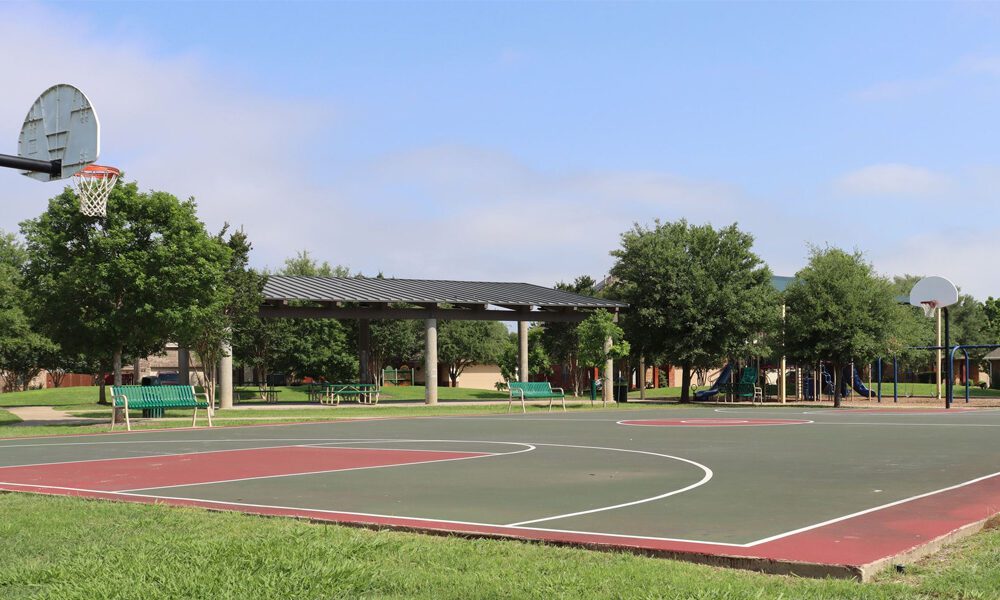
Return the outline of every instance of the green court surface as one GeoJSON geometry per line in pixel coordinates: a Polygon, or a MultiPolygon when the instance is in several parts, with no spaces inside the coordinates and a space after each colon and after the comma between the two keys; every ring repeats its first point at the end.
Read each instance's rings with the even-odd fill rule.
{"type": "Polygon", "coordinates": [[[179,505],[473,536],[507,537],[639,552],[773,572],[865,578],[889,564],[908,562],[956,536],[971,533],[1000,509],[1000,410],[744,408],[686,408],[514,415],[376,419],[282,425],[172,430],[0,440],[0,489],[179,505]]]}

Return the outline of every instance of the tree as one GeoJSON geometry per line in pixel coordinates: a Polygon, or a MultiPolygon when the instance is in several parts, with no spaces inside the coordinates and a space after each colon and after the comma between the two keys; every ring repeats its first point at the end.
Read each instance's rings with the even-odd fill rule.
{"type": "Polygon", "coordinates": [[[496,364],[500,361],[504,347],[508,343],[508,331],[501,323],[493,321],[442,321],[439,326],[438,339],[438,360],[447,365],[452,388],[456,387],[460,376],[465,369],[474,364],[496,364]]]}
{"type": "Polygon", "coordinates": [[[122,355],[144,356],[160,350],[167,341],[175,338],[188,322],[213,303],[226,254],[197,219],[194,199],[182,202],[166,192],[139,193],[137,183],[118,183],[109,196],[107,217],[97,220],[79,214],[77,197],[68,189],[50,201],[47,210],[39,217],[20,224],[27,243],[28,262],[25,281],[34,298],[33,311],[36,323],[67,352],[96,358],[104,369],[120,362],[122,355]]]}
{"type": "MultiPolygon", "coordinates": [[[[252,367],[256,381],[265,382],[271,372],[283,372],[295,378],[308,377],[333,381],[353,380],[356,376],[356,329],[334,319],[262,319],[254,315],[246,318],[244,324],[235,326],[233,338],[234,357],[241,365],[252,367]]],[[[305,251],[299,251],[295,257],[285,259],[283,268],[274,275],[298,276],[349,277],[349,268],[340,265],[332,266],[327,262],[319,263],[305,251]]],[[[260,290],[268,274],[257,274],[260,290]]]]}
{"type": "MultiPolygon", "coordinates": [[[[578,323],[566,323],[552,322],[543,324],[542,334],[539,339],[548,354],[551,363],[568,365],[572,376],[574,395],[579,396],[583,383],[583,372],[578,363],[577,351],[579,342],[577,334],[578,323]]],[[[589,296],[594,296],[596,283],[591,277],[584,275],[576,278],[572,284],[560,282],[555,285],[556,289],[589,296]]]]}
{"type": "Polygon", "coordinates": [[[907,343],[901,335],[908,307],[898,304],[893,286],[886,278],[878,276],[860,252],[849,253],[836,248],[811,248],[809,264],[797,273],[785,292],[787,311],[785,343],[788,356],[804,362],[832,360],[835,392],[835,407],[841,405],[841,387],[837,380],[843,374],[843,367],[854,361],[869,362],[880,356],[895,354],[907,343]]]}
{"type": "Polygon", "coordinates": [[[0,371],[5,391],[25,390],[46,364],[53,361],[58,351],[58,346],[45,336],[35,331],[25,309],[33,303],[25,287],[22,272],[28,259],[23,245],[15,240],[13,235],[0,231],[0,371]]]}
{"type": "Polygon", "coordinates": [[[397,366],[419,357],[422,350],[421,332],[418,321],[390,319],[370,321],[370,335],[371,341],[369,359],[370,372],[380,380],[383,369],[390,364],[397,366]]]}
{"type": "Polygon", "coordinates": [[[630,351],[630,343],[624,339],[624,330],[614,322],[614,316],[607,311],[599,310],[580,323],[577,331],[578,339],[578,354],[581,364],[587,367],[598,367],[602,373],[602,379],[608,375],[605,371],[607,360],[614,360],[626,357],[630,351]],[[611,344],[606,343],[610,338],[611,344]]]}
{"type": "Polygon", "coordinates": [[[616,295],[630,304],[627,318],[630,332],[644,332],[637,341],[643,352],[682,367],[681,402],[689,402],[692,369],[716,367],[727,358],[750,352],[767,353],[765,332],[778,330],[779,308],[769,269],[752,250],[753,237],[733,225],[717,230],[708,225],[689,225],[685,220],[662,224],[658,219],[652,229],[636,225],[621,236],[622,248],[611,253],[617,260],[611,271],[616,295]]]}
{"type": "Polygon", "coordinates": [[[215,242],[226,251],[219,282],[209,303],[200,307],[185,324],[177,339],[180,344],[194,351],[200,359],[205,371],[207,392],[213,404],[218,376],[217,370],[226,347],[233,343],[235,331],[248,328],[257,318],[257,313],[263,299],[262,292],[265,279],[249,267],[249,254],[252,247],[246,234],[242,230],[231,233],[227,241],[228,223],[215,238],[215,242]]]}
{"type": "MultiPolygon", "coordinates": [[[[545,331],[543,326],[536,324],[528,328],[528,358],[529,374],[547,374],[552,368],[551,360],[542,343],[545,331]]],[[[517,332],[508,333],[508,339],[501,353],[499,364],[502,376],[506,382],[517,381],[519,357],[519,341],[517,332]]]]}

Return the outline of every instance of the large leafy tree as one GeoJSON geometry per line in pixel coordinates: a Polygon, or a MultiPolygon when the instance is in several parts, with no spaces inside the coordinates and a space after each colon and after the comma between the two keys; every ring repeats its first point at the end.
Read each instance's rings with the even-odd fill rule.
{"type": "MultiPolygon", "coordinates": [[[[583,370],[580,365],[577,354],[579,341],[577,333],[578,323],[570,323],[553,322],[544,324],[539,340],[547,353],[551,363],[568,365],[572,375],[574,395],[579,395],[583,385],[583,370]]],[[[572,284],[560,282],[555,285],[556,289],[589,296],[596,295],[595,287],[596,283],[591,277],[585,275],[576,278],[572,284]]]]}
{"type": "Polygon", "coordinates": [[[474,364],[497,364],[502,357],[503,350],[509,342],[509,333],[502,323],[491,321],[473,321],[440,321],[438,335],[438,360],[447,365],[452,388],[457,386],[458,379],[464,370],[474,364]]]}
{"type": "Polygon", "coordinates": [[[242,230],[230,233],[227,240],[228,223],[214,239],[225,252],[224,262],[220,265],[222,269],[220,282],[215,288],[209,304],[202,307],[184,325],[177,338],[181,345],[194,350],[204,366],[208,392],[213,402],[218,376],[216,372],[226,346],[233,344],[235,331],[244,331],[253,324],[262,301],[262,290],[265,278],[249,267],[249,254],[252,247],[248,238],[242,230]]]}
{"type": "Polygon", "coordinates": [[[23,246],[17,242],[12,234],[0,232],[0,372],[5,390],[24,390],[43,367],[56,360],[58,353],[58,346],[45,336],[35,331],[24,309],[32,303],[24,284],[22,272],[27,260],[27,255],[23,246]]]}
{"type": "Polygon", "coordinates": [[[709,225],[691,225],[684,220],[664,224],[657,220],[651,229],[638,225],[621,235],[622,248],[611,253],[617,260],[611,272],[616,281],[615,294],[630,304],[627,318],[630,331],[643,333],[636,341],[643,352],[682,367],[682,402],[689,402],[691,377],[693,369],[714,367],[729,357],[751,352],[761,354],[767,351],[765,332],[776,330],[779,308],[769,269],[752,250],[753,238],[733,225],[716,230],[709,225]]]}
{"type": "Polygon", "coordinates": [[[423,341],[421,336],[422,332],[419,321],[393,319],[373,320],[370,325],[370,336],[371,340],[369,357],[370,371],[374,376],[381,378],[383,369],[390,365],[399,366],[406,362],[417,359],[422,351],[423,341]]]}
{"type": "MultiPolygon", "coordinates": [[[[529,374],[546,374],[551,371],[552,365],[550,358],[544,347],[542,342],[545,332],[543,326],[536,324],[528,328],[528,356],[529,374]]],[[[508,342],[502,350],[499,365],[502,377],[508,382],[517,380],[517,373],[519,358],[519,341],[517,332],[511,332],[508,336],[508,342]]]]}
{"type": "Polygon", "coordinates": [[[199,319],[202,312],[215,303],[227,252],[207,232],[197,217],[194,200],[182,202],[168,192],[140,192],[136,183],[119,183],[109,195],[107,217],[98,220],[80,215],[77,197],[68,189],[51,200],[46,211],[38,218],[23,222],[21,228],[27,243],[28,261],[25,280],[34,299],[34,315],[43,332],[61,345],[64,352],[92,357],[105,369],[122,356],[143,356],[159,351],[167,340],[175,339],[189,321],[199,319]]]}
{"type": "MultiPolygon", "coordinates": [[[[900,335],[911,308],[897,304],[895,290],[889,280],[876,274],[860,252],[849,253],[836,248],[811,248],[809,264],[797,273],[785,292],[787,311],[785,344],[788,356],[804,362],[832,360],[834,379],[843,374],[843,367],[852,362],[870,362],[878,357],[897,353],[908,341],[900,335]]],[[[835,387],[835,406],[841,406],[841,387],[838,383],[835,387]]]]}
{"type": "Polygon", "coordinates": [[[581,364],[587,367],[598,367],[602,372],[602,378],[606,378],[608,374],[604,372],[608,359],[614,360],[626,357],[630,352],[630,344],[624,337],[624,330],[615,322],[612,314],[603,310],[599,310],[580,323],[578,329],[578,354],[581,364]]]}

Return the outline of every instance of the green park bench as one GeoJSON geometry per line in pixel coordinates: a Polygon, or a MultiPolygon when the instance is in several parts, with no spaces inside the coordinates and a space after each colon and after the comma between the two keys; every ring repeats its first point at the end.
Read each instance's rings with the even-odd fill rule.
{"type": "Polygon", "coordinates": [[[338,405],[342,399],[347,399],[354,400],[360,403],[373,404],[377,404],[379,400],[380,390],[378,385],[371,383],[349,383],[345,384],[328,384],[325,388],[325,392],[320,399],[320,403],[334,404],[338,405]]]}
{"type": "Polygon", "coordinates": [[[522,407],[522,412],[526,414],[525,399],[549,399],[549,411],[551,411],[553,400],[559,398],[562,402],[562,407],[564,411],[566,410],[564,389],[560,388],[552,388],[548,382],[508,382],[509,394],[508,413],[510,413],[513,400],[516,398],[520,399],[522,407]]]}
{"type": "Polygon", "coordinates": [[[127,430],[131,431],[129,416],[129,410],[142,409],[144,417],[151,418],[163,417],[165,408],[193,408],[192,428],[196,426],[197,409],[205,408],[210,428],[212,424],[212,416],[209,407],[207,394],[194,392],[194,386],[152,386],[124,385],[122,386],[112,386],[112,431],[115,424],[115,411],[123,409],[127,430]],[[200,400],[197,396],[203,396],[205,400],[200,400]]]}

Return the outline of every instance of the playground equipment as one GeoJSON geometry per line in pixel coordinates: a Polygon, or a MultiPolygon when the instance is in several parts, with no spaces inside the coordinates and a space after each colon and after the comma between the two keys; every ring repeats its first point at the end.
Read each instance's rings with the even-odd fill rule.
{"type": "Polygon", "coordinates": [[[731,362],[726,364],[724,368],[720,371],[719,375],[711,387],[707,389],[695,392],[695,398],[698,400],[704,400],[719,393],[724,385],[728,383],[735,364],[731,362]]]}

